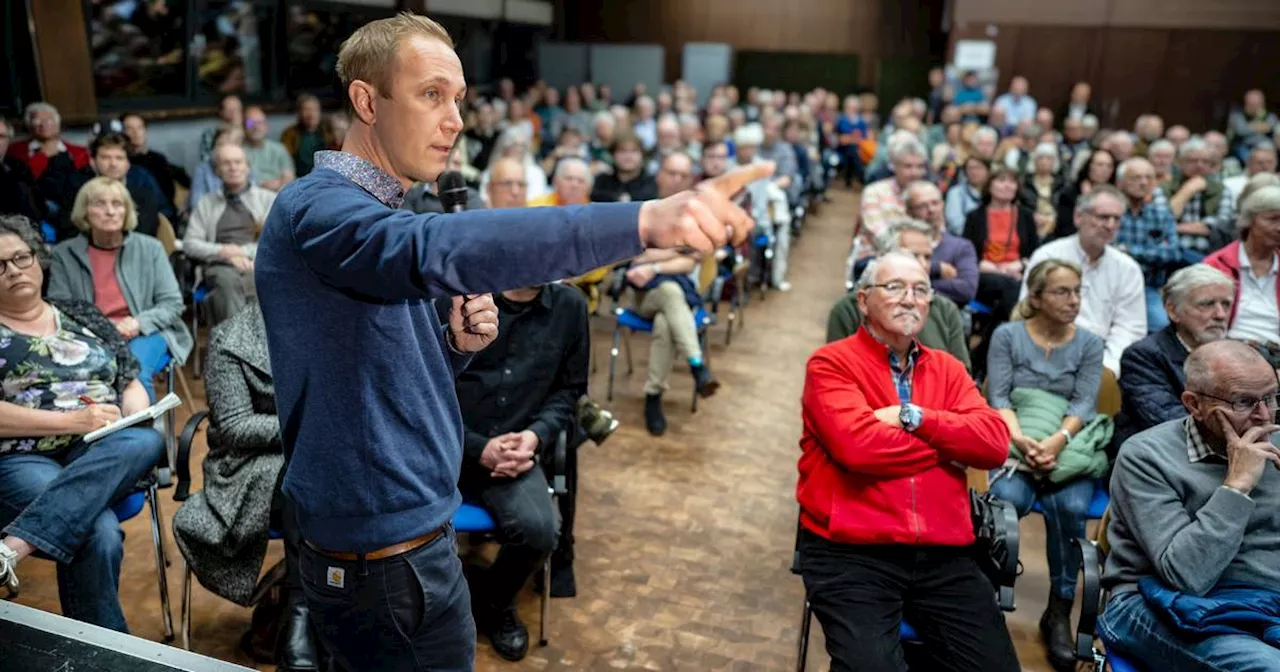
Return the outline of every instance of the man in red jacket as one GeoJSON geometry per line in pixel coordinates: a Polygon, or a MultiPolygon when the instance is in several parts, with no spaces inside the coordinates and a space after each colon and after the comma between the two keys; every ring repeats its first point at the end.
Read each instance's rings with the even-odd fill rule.
{"type": "Polygon", "coordinates": [[[907,669],[899,636],[900,622],[909,621],[923,641],[926,669],[1016,671],[1020,668],[991,584],[972,557],[973,536],[965,468],[992,469],[1004,463],[1010,436],[999,415],[987,405],[962,364],[948,353],[919,346],[915,337],[925,322],[932,292],[927,272],[913,256],[895,252],[878,259],[859,281],[858,300],[865,324],[855,335],[819,348],[808,363],[802,404],[804,425],[797,497],[801,507],[800,566],[808,597],[824,631],[834,670],[903,671],[907,669]]]}

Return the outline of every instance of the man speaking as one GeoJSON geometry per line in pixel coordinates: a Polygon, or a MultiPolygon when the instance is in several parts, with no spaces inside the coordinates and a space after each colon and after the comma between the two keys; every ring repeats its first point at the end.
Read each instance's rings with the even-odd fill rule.
{"type": "Polygon", "coordinates": [[[435,182],[463,125],[459,108],[467,87],[448,32],[426,17],[404,14],[361,26],[341,47],[336,68],[352,106],[352,123],[341,152],[317,152],[314,171],[281,191],[263,229],[255,264],[258,291],[266,323],[283,441],[289,462],[283,490],[294,503],[304,543],[300,560],[304,594],[321,639],[348,670],[471,670],[474,660],[475,628],[449,521],[457,506],[463,428],[454,388],[454,373],[497,334],[492,298],[455,299],[449,326],[441,327],[430,300],[531,286],[575,275],[655,248],[692,247],[706,253],[747,236],[752,220],[729,200],[742,187],[773,172],[770,164],[748,167],[664,200],[636,203],[419,215],[397,209],[405,189],[415,181],[435,182]]]}

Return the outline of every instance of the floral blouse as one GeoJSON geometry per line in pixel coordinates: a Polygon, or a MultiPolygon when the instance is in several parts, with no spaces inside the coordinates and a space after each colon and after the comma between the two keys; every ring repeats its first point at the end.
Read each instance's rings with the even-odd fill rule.
{"type": "MultiPolygon", "coordinates": [[[[26,408],[66,412],[84,408],[86,399],[96,403],[118,403],[119,395],[117,387],[120,366],[113,346],[75,319],[55,306],[55,332],[47,336],[31,336],[18,333],[0,323],[0,388],[3,400],[26,408]]],[[[55,453],[63,451],[78,439],[78,434],[40,437],[0,439],[0,455],[12,453],[55,453]]]]}

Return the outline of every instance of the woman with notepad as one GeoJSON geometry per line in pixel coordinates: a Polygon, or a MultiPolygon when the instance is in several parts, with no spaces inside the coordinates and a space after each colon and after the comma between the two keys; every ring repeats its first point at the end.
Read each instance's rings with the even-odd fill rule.
{"type": "Polygon", "coordinates": [[[131,492],[137,481],[159,461],[164,449],[162,436],[149,426],[128,426],[88,444],[83,437],[123,417],[148,409],[150,400],[137,378],[139,366],[117,329],[89,302],[45,300],[41,291],[50,256],[37,227],[24,216],[0,216],[0,585],[15,594],[19,586],[15,566],[36,550],[57,562],[62,615],[127,633],[117,589],[123,550],[119,521],[108,506],[131,492]]]}

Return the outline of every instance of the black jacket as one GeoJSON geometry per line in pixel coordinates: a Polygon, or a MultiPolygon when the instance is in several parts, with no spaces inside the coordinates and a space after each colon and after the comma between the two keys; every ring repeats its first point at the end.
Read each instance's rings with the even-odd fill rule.
{"type": "Polygon", "coordinates": [[[1187,411],[1180,399],[1185,383],[1184,365],[1189,353],[1176,334],[1173,324],[1129,346],[1122,355],[1121,362],[1122,375],[1119,380],[1122,402],[1121,410],[1116,419],[1112,450],[1112,460],[1123,442],[1133,435],[1161,423],[1186,416],[1187,411]]]}
{"type": "MultiPolygon", "coordinates": [[[[969,214],[966,219],[963,233],[963,237],[973,243],[979,262],[984,258],[984,253],[988,238],[988,206],[984,204],[969,214]]],[[[1033,212],[1018,204],[1016,226],[1019,239],[1019,255],[1021,259],[1028,260],[1040,243],[1039,237],[1037,232],[1033,212]]]]}

